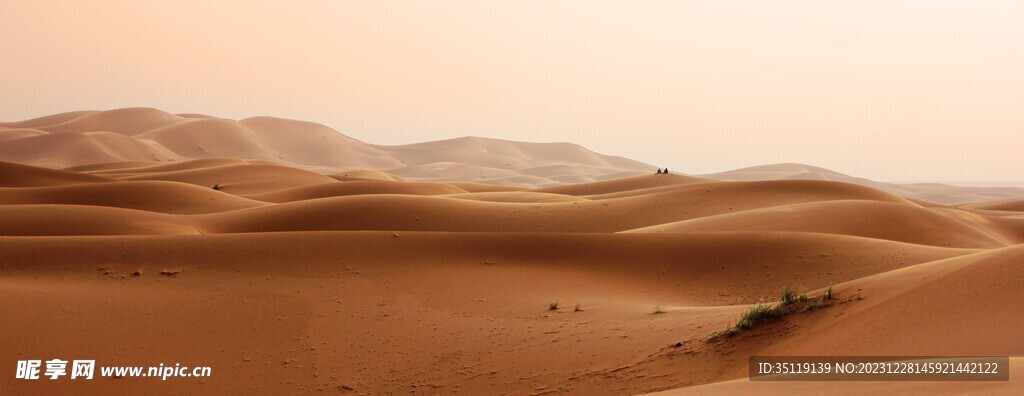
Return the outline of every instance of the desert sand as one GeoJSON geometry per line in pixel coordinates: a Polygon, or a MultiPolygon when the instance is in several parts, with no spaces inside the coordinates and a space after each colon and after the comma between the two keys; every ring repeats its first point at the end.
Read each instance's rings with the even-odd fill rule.
{"type": "Polygon", "coordinates": [[[571,144],[535,144],[472,138],[398,146],[377,146],[353,140],[317,124],[263,117],[236,121],[138,108],[101,112],[77,112],[0,125],[0,191],[0,317],[4,318],[0,359],[94,358],[102,365],[153,365],[167,362],[214,368],[210,378],[99,378],[90,382],[22,381],[0,375],[0,393],[283,394],[333,392],[356,394],[703,394],[1020,393],[1024,350],[1024,296],[1016,291],[1024,281],[1024,210],[1019,197],[946,189],[938,202],[863,183],[819,177],[663,176],[641,162],[597,154],[571,144]],[[1011,355],[1011,381],[950,383],[914,382],[753,383],[746,380],[748,355],[1011,355]],[[818,297],[834,281],[835,304],[790,315],[731,337],[708,338],[736,323],[741,313],[759,301],[778,301],[783,286],[794,286],[818,297]]]}

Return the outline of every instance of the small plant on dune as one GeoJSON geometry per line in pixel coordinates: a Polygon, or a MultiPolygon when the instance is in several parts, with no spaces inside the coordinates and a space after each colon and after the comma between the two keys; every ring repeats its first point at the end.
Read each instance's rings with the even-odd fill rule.
{"type": "Polygon", "coordinates": [[[582,312],[581,304],[578,301],[575,305],[574,310],[574,312],[582,312]]]}
{"type": "Polygon", "coordinates": [[[801,312],[812,311],[816,309],[821,308],[827,306],[825,298],[817,298],[812,301],[797,311],[797,312],[801,312]]]}
{"type": "Polygon", "coordinates": [[[833,289],[835,285],[834,281],[828,285],[821,297],[809,297],[805,288],[797,294],[794,288],[788,286],[784,288],[781,302],[777,304],[766,304],[762,300],[742,314],[738,322],[733,326],[729,326],[725,330],[713,333],[708,338],[709,342],[724,337],[730,337],[738,334],[744,330],[750,330],[764,322],[795,313],[810,311],[829,306],[831,301],[836,298],[833,289]]]}
{"type": "Polygon", "coordinates": [[[214,190],[220,190],[222,188],[219,183],[217,183],[211,188],[214,190]]]}
{"type": "Polygon", "coordinates": [[[755,327],[759,324],[767,320],[778,316],[778,314],[775,310],[776,307],[772,305],[759,302],[753,307],[743,313],[735,328],[747,330],[755,327]]]}
{"type": "Polygon", "coordinates": [[[559,303],[557,302],[552,302],[548,304],[550,305],[549,306],[548,310],[557,310],[559,305],[559,303]]]}
{"type": "Polygon", "coordinates": [[[660,304],[658,306],[657,304],[654,308],[653,314],[662,314],[666,312],[666,310],[665,312],[660,304]]]}
{"type": "Polygon", "coordinates": [[[725,329],[725,330],[713,333],[708,338],[709,341],[712,341],[724,336],[729,337],[738,334],[740,330],[736,327],[731,324],[728,324],[725,329]]]}
{"type": "Polygon", "coordinates": [[[787,306],[793,304],[796,296],[794,288],[789,286],[783,288],[781,303],[782,306],[787,306]]]}

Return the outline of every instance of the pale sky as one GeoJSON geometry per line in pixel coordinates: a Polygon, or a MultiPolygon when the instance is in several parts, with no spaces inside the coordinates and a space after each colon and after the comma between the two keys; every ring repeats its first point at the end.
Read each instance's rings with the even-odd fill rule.
{"type": "Polygon", "coordinates": [[[144,106],[176,113],[201,113],[230,118],[270,115],[318,122],[370,143],[399,144],[470,135],[529,141],[571,141],[602,153],[625,156],[693,175],[777,162],[806,163],[877,180],[1024,180],[1024,1],[1002,1],[594,1],[95,1],[0,1],[0,120],[13,121],[66,111],[144,106]]]}

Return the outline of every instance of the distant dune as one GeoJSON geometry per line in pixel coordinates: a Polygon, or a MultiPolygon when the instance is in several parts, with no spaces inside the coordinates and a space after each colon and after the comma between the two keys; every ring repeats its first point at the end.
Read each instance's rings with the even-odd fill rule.
{"type": "Polygon", "coordinates": [[[847,175],[826,169],[808,165],[787,163],[750,167],[712,174],[700,176],[720,180],[752,181],[759,180],[827,180],[864,185],[911,199],[946,205],[956,205],[1024,196],[1024,188],[1016,187],[995,187],[962,186],[936,183],[912,183],[902,184],[879,182],[847,175]]]}
{"type": "Polygon", "coordinates": [[[357,141],[317,124],[263,117],[234,121],[198,115],[173,115],[150,109],[125,109],[106,112],[77,112],[0,125],[0,166],[0,330],[0,360],[95,358],[100,365],[175,364],[213,367],[210,379],[101,378],[91,381],[24,381],[0,375],[0,389],[13,393],[170,394],[293,394],[297,393],[404,394],[713,394],[1020,393],[1024,352],[1024,298],[1014,291],[1024,282],[1024,201],[1009,189],[883,184],[803,165],[774,165],[703,176],[656,174],[645,163],[593,153],[579,146],[467,138],[398,146],[377,146],[357,141]],[[1012,357],[1010,382],[880,384],[876,382],[756,383],[747,380],[747,358],[758,355],[995,355],[1012,357]],[[833,281],[836,298],[730,336],[712,337],[735,323],[754,303],[776,303],[787,285],[818,299],[833,281]]]}
{"type": "MultiPolygon", "coordinates": [[[[572,143],[528,143],[478,137],[468,137],[392,146],[377,145],[353,139],[325,126],[310,122],[269,117],[253,117],[237,121],[198,114],[171,114],[151,108],[126,108],[106,111],[77,111],[22,121],[0,123],[0,160],[50,168],[90,171],[127,169],[144,165],[204,159],[232,159],[276,163],[328,175],[355,173],[377,172],[377,178],[443,182],[469,182],[527,188],[574,188],[567,185],[617,179],[653,173],[655,167],[635,160],[595,153],[572,143]]],[[[957,205],[1024,197],[1024,187],[974,187],[932,183],[884,183],[847,175],[822,168],[800,164],[775,164],[739,169],[689,178],[687,183],[704,179],[738,181],[788,180],[820,180],[859,184],[895,194],[910,199],[942,205],[957,205]]],[[[594,186],[596,194],[611,187],[594,186]]]]}
{"type": "Polygon", "coordinates": [[[321,124],[269,117],[255,117],[236,121],[195,114],[175,115],[148,108],[127,108],[118,110],[73,112],[18,122],[0,123],[0,160],[53,168],[68,168],[107,162],[138,161],[178,162],[206,158],[227,158],[270,161],[327,174],[353,170],[377,170],[405,178],[438,181],[470,181],[529,186],[591,181],[653,172],[654,167],[634,160],[598,154],[571,143],[531,143],[482,138],[467,138],[394,146],[373,145],[346,136],[321,124]]]}

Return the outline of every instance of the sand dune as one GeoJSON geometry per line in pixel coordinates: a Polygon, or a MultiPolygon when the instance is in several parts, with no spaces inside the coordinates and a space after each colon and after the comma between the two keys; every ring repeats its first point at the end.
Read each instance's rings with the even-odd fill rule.
{"type": "MultiPolygon", "coordinates": [[[[933,193],[948,197],[960,190],[905,190],[801,165],[755,169],[726,181],[677,174],[660,175],[639,162],[597,154],[571,144],[536,144],[472,138],[399,146],[378,146],[354,140],[318,124],[264,117],[235,121],[200,115],[173,115],[150,109],[125,109],[108,112],[77,112],[0,125],[0,156],[46,167],[0,162],[0,304],[1,316],[0,359],[96,358],[103,365],[155,365],[161,363],[213,366],[213,377],[203,379],[99,378],[84,385],[70,381],[24,381],[0,376],[0,389],[16,393],[65,393],[282,394],[336,392],[359,394],[639,394],[667,390],[677,394],[928,392],[1015,393],[1020,387],[1020,373],[1006,383],[754,383],[746,380],[747,358],[754,355],[1012,355],[1015,374],[1024,354],[1017,286],[1024,282],[1024,218],[1018,210],[1019,197],[956,206],[914,198],[933,193]],[[840,300],[818,309],[792,314],[731,337],[709,339],[757,301],[777,301],[784,286],[793,286],[818,296],[831,281],[840,300]]],[[[996,190],[968,191],[978,198],[996,190]]]]}
{"type": "MultiPolygon", "coordinates": [[[[956,382],[950,381],[936,382],[860,381],[824,383],[819,381],[795,382],[751,382],[745,378],[648,394],[652,396],[721,395],[755,394],[766,395],[818,394],[825,393],[832,395],[856,395],[885,393],[890,394],[947,394],[970,395],[1017,395],[1021,386],[1020,380],[1015,378],[1008,382],[999,381],[991,382],[956,382]]],[[[1010,359],[1010,371],[1024,370],[1024,358],[1016,357],[1010,359]]]]}
{"type": "MultiPolygon", "coordinates": [[[[198,114],[175,115],[149,108],[127,108],[118,110],[73,112],[17,122],[0,123],[0,142],[0,160],[54,168],[67,168],[104,162],[131,161],[184,162],[192,159],[225,158],[267,161],[327,174],[373,170],[411,180],[441,182],[468,181],[531,188],[577,189],[591,188],[594,194],[621,192],[614,185],[570,186],[574,184],[615,180],[653,173],[654,167],[631,159],[598,154],[572,143],[527,143],[477,137],[468,137],[403,145],[383,146],[359,141],[317,123],[269,117],[254,117],[236,121],[198,114]]],[[[949,205],[1014,198],[1024,195],[1024,187],[971,187],[934,183],[901,184],[872,181],[813,166],[789,163],[753,167],[682,179],[652,181],[648,187],[658,187],[673,183],[691,183],[705,179],[739,181],[792,180],[836,181],[867,186],[910,199],[949,205]]]]}
{"type": "Polygon", "coordinates": [[[201,170],[211,168],[239,165],[250,165],[254,162],[245,160],[221,158],[203,159],[169,163],[139,162],[121,162],[105,163],[67,168],[67,170],[78,170],[84,172],[103,175],[104,174],[121,176],[122,175],[133,175],[179,171],[194,170],[201,170]]]}
{"type": "MultiPolygon", "coordinates": [[[[737,346],[757,355],[787,354],[796,356],[807,355],[832,355],[920,356],[936,354],[954,356],[1014,356],[1012,367],[1018,367],[1024,351],[1021,334],[1013,329],[1022,325],[1020,316],[1014,313],[1022,300],[1015,296],[1007,296],[1008,300],[997,301],[977,291],[976,285],[1013,288],[1024,276],[1024,272],[1017,263],[1024,257],[1024,250],[1020,245],[1003,249],[926,263],[858,279],[841,285],[836,289],[839,294],[863,296],[863,300],[835,308],[835,319],[825,320],[811,315],[792,320],[790,329],[781,331],[785,335],[768,345],[739,341],[737,346]],[[956,320],[934,320],[952,312],[957,312],[956,320]],[[929,322],[926,327],[917,324],[929,322]]],[[[664,394],[725,394],[748,391],[757,388],[757,383],[732,381],[669,392],[664,394]]],[[[962,387],[966,391],[1014,394],[1020,386],[1021,377],[1011,374],[1011,382],[978,383],[978,387],[962,387]]],[[[855,394],[880,387],[879,383],[819,383],[819,389],[830,393],[855,394]]],[[[911,392],[925,392],[943,390],[924,383],[903,383],[898,386],[911,392]]],[[[782,385],[769,385],[768,393],[782,391],[782,385]]],[[[733,372],[737,378],[747,373],[733,372]]]]}
{"type": "Polygon", "coordinates": [[[40,117],[22,121],[14,122],[0,122],[0,127],[13,128],[25,128],[42,127],[56,125],[90,114],[94,114],[96,111],[77,111],[73,112],[69,112],[40,117]]]}
{"type": "Polygon", "coordinates": [[[192,184],[211,188],[217,186],[223,191],[235,194],[245,194],[258,193],[322,183],[332,183],[337,181],[330,177],[298,169],[271,165],[230,165],[172,171],[134,173],[123,177],[124,180],[156,180],[171,181],[192,184]]]}
{"type": "MultiPolygon", "coordinates": [[[[248,389],[259,393],[344,386],[374,392],[404,392],[427,386],[437,392],[493,393],[498,391],[531,392],[542,386],[563,393],[630,393],[661,388],[688,379],[685,369],[663,378],[656,372],[628,381],[592,375],[658,351],[677,340],[700,339],[738,314],[736,309],[717,309],[720,304],[737,304],[776,294],[782,284],[820,285],[830,279],[850,280],[915,264],[973,252],[850,237],[737,234],[502,234],[386,232],[324,233],[299,232],[223,235],[0,239],[6,274],[0,290],[5,301],[32,302],[35,308],[60,305],[90,319],[119,342],[146,347],[110,350],[106,343],[81,344],[71,337],[1,349],[0,357],[17,350],[54,354],[90,353],[107,360],[138,363],[169,358],[212,365],[239,382],[211,379],[202,385],[186,381],[171,382],[165,389],[183,391],[248,389]],[[126,299],[117,312],[133,318],[130,324],[113,316],[104,301],[126,299]],[[665,315],[650,315],[653,305],[706,307],[674,310],[665,315]],[[560,312],[546,311],[547,302],[558,300],[569,306],[560,312]],[[283,377],[260,375],[264,371],[290,368],[283,377]],[[183,337],[151,337],[154,331],[171,331],[183,337]],[[221,331],[210,333],[206,324],[215,317],[221,331]],[[546,353],[554,344],[562,351],[557,357],[546,353]],[[581,302],[585,311],[572,313],[575,301],[581,302]],[[162,271],[179,272],[173,277],[158,274],[162,271]],[[39,300],[38,290],[53,298],[39,300]]],[[[5,317],[20,324],[6,340],[25,339],[44,329],[56,332],[95,327],[53,309],[41,315],[18,309],[5,311],[5,317]]],[[[142,390],[145,381],[97,382],[97,389],[142,390]]],[[[731,366],[727,359],[713,358],[707,367],[717,371],[731,366]]]]}
{"type": "Polygon", "coordinates": [[[659,175],[655,174],[588,183],[575,184],[571,185],[550,187],[534,189],[538,192],[542,192],[575,195],[594,195],[627,192],[657,187],[684,185],[715,181],[713,180],[670,174],[659,175]]]}
{"type": "Polygon", "coordinates": [[[0,142],[12,141],[17,140],[39,136],[45,135],[48,133],[32,129],[20,128],[15,128],[11,129],[5,128],[0,128],[0,142]]]}
{"type": "Polygon", "coordinates": [[[396,181],[405,181],[401,178],[384,172],[372,170],[349,170],[331,175],[332,177],[341,181],[367,179],[373,180],[396,181]]]}
{"type": "Polygon", "coordinates": [[[144,211],[97,206],[33,204],[31,205],[0,205],[0,236],[49,236],[72,235],[152,235],[191,234],[199,232],[173,216],[144,211]]]}
{"type": "Polygon", "coordinates": [[[118,161],[168,161],[179,157],[164,148],[125,136],[107,132],[78,133],[70,132],[59,134],[48,134],[7,141],[0,148],[0,158],[10,161],[54,168],[64,168],[74,165],[118,161]]]}
{"type": "Polygon", "coordinates": [[[28,188],[0,188],[0,205],[56,204],[73,205],[103,206],[142,210],[152,212],[174,214],[192,214],[228,211],[261,206],[263,203],[220,192],[209,188],[200,187],[189,184],[158,181],[132,181],[130,182],[104,183],[97,185],[79,184],[66,186],[28,188]]]}
{"type": "Polygon", "coordinates": [[[495,192],[483,192],[460,194],[451,194],[446,197],[453,198],[492,202],[519,203],[543,203],[566,202],[576,202],[588,200],[585,198],[569,195],[536,192],[516,191],[499,191],[495,192]]]}
{"type": "Polygon", "coordinates": [[[700,176],[720,180],[750,181],[767,180],[829,180],[862,185],[888,192],[910,199],[950,205],[954,205],[1024,196],[1024,188],[1014,187],[984,187],[962,186],[938,183],[903,183],[905,184],[879,182],[848,175],[822,168],[802,164],[784,163],[751,167],[700,176]]]}
{"type": "Polygon", "coordinates": [[[114,110],[69,113],[18,122],[0,123],[0,142],[0,160],[54,168],[67,168],[104,162],[131,161],[181,162],[193,159],[224,158],[267,161],[329,174],[347,171],[377,170],[412,179],[436,181],[487,181],[493,183],[533,186],[600,180],[612,176],[645,174],[654,167],[632,160],[598,154],[569,143],[529,143],[480,138],[468,138],[394,146],[373,145],[351,138],[320,124],[270,117],[254,117],[237,121],[195,114],[175,115],[149,108],[126,108],[114,110]]]}
{"type": "Polygon", "coordinates": [[[115,181],[112,179],[85,174],[27,166],[18,164],[4,162],[0,162],[0,187],[30,187],[53,186],[110,182],[115,181]]]}
{"type": "Polygon", "coordinates": [[[731,183],[697,186],[656,194],[597,201],[585,200],[551,202],[540,206],[520,198],[517,202],[494,202],[413,195],[363,195],[326,198],[286,203],[271,207],[208,216],[206,220],[217,233],[316,230],[386,230],[496,232],[615,232],[706,216],[815,200],[858,199],[875,199],[892,202],[906,202],[899,198],[862,187],[828,182],[782,181],[778,182],[731,183]]]}
{"type": "Polygon", "coordinates": [[[386,194],[409,195],[422,195],[427,196],[466,193],[466,191],[451,185],[436,183],[421,183],[367,180],[351,180],[335,183],[325,183],[308,185],[266,193],[249,195],[249,198],[262,201],[280,203],[330,197],[357,195],[373,195],[386,194]]]}
{"type": "Polygon", "coordinates": [[[111,162],[104,162],[73,166],[64,168],[64,170],[76,172],[89,173],[94,173],[111,170],[116,171],[121,169],[140,168],[163,165],[164,163],[156,161],[113,161],[111,162]]]}
{"type": "Polygon", "coordinates": [[[263,142],[273,148],[278,158],[295,164],[329,166],[338,168],[359,169],[383,169],[402,165],[401,159],[395,157],[394,154],[341,134],[323,125],[307,122],[269,117],[254,117],[239,121],[252,131],[263,142]]]}
{"type": "Polygon", "coordinates": [[[940,212],[932,211],[912,205],[873,201],[828,201],[770,207],[653,226],[629,231],[636,232],[758,231],[795,231],[851,235],[938,246],[981,248],[994,248],[1022,242],[1021,240],[985,227],[980,222],[972,223],[945,216],[940,212]]]}
{"type": "Polygon", "coordinates": [[[162,127],[180,122],[182,118],[165,112],[149,108],[125,108],[105,111],[93,111],[56,124],[34,124],[33,128],[52,133],[81,133],[95,131],[108,131],[127,136],[134,136],[153,129],[162,127]]]}
{"type": "Polygon", "coordinates": [[[548,174],[551,172],[537,172],[536,163],[550,164],[561,161],[582,166],[617,168],[634,168],[638,170],[650,168],[646,164],[620,157],[602,156],[572,143],[538,143],[518,142],[478,137],[464,137],[453,139],[397,146],[387,146],[389,151],[409,160],[404,161],[406,165],[423,165],[444,162],[470,163],[485,167],[499,169],[532,169],[533,175],[548,174]]]}
{"type": "MultiPolygon", "coordinates": [[[[591,195],[624,192],[613,185],[571,186],[576,184],[616,180],[653,173],[654,167],[631,159],[598,154],[572,143],[529,143],[477,137],[469,137],[393,146],[376,145],[351,138],[320,124],[272,117],[254,117],[236,121],[198,114],[172,114],[149,108],[127,108],[115,110],[71,112],[24,121],[0,123],[0,160],[54,168],[70,168],[104,162],[132,161],[182,162],[195,159],[224,158],[267,161],[330,175],[347,172],[377,171],[375,178],[389,179],[395,176],[416,181],[449,182],[480,182],[514,187],[533,188],[575,189],[591,188],[591,195]]],[[[973,187],[934,183],[901,184],[872,181],[809,165],[786,163],[745,168],[695,177],[651,180],[650,188],[676,183],[691,183],[706,179],[738,181],[793,180],[835,181],[866,186],[917,201],[955,205],[1024,197],[1024,187],[973,187]]]]}
{"type": "Polygon", "coordinates": [[[1012,198],[1008,199],[1003,199],[995,201],[982,202],[966,205],[964,206],[970,208],[992,210],[1024,212],[1024,198],[1012,198]]]}
{"type": "Polygon", "coordinates": [[[976,285],[985,285],[993,290],[1010,290],[1024,278],[1024,268],[1017,264],[1024,258],[1024,246],[1014,246],[996,250],[931,262],[856,279],[840,286],[837,292],[851,295],[861,288],[866,298],[862,303],[850,305],[843,318],[832,323],[816,323],[817,329],[829,334],[829,340],[817,336],[815,341],[806,340],[805,348],[829,348],[837,354],[848,353],[919,355],[935,349],[938,343],[943,351],[951,355],[999,355],[1024,356],[1024,337],[1014,329],[1024,324],[1024,318],[1015,314],[1024,298],[1016,295],[1006,295],[996,299],[977,292],[976,285]],[[912,324],[940,317],[951,310],[958,313],[956,320],[931,321],[926,330],[912,324]],[[865,334],[890,335],[865,342],[865,334]]]}

